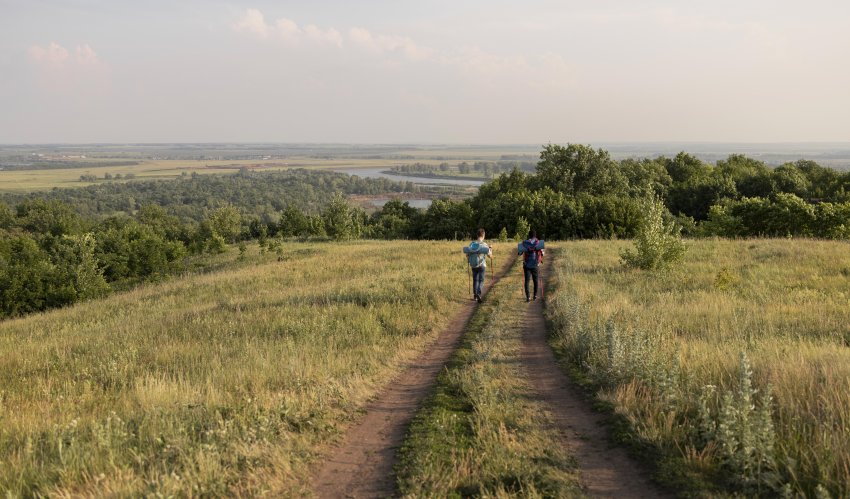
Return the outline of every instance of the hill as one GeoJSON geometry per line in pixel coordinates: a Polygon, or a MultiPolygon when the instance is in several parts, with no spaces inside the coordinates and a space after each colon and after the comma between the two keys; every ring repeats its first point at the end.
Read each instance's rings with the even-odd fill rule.
{"type": "Polygon", "coordinates": [[[419,351],[443,326],[465,291],[464,261],[456,254],[458,243],[359,242],[344,244],[287,244],[281,260],[143,286],[136,290],[58,310],[0,323],[0,373],[3,389],[0,410],[0,488],[15,495],[249,495],[292,492],[304,486],[306,465],[404,361],[419,351]]]}

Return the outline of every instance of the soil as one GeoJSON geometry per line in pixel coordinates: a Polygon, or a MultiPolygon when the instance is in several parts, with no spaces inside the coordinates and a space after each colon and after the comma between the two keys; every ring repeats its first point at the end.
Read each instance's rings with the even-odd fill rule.
{"type": "MultiPolygon", "coordinates": [[[[543,314],[543,299],[531,302],[526,315],[521,360],[525,373],[534,391],[531,395],[547,404],[562,442],[577,460],[584,490],[591,497],[644,498],[669,497],[668,493],[655,486],[649,479],[643,465],[633,460],[623,448],[615,447],[609,440],[604,416],[594,411],[579,387],[570,381],[557,362],[552,349],[547,340],[546,326],[543,314]]],[[[543,274],[547,274],[551,266],[550,261],[545,261],[543,274]]]]}
{"type": "MultiPolygon", "coordinates": [[[[469,300],[449,322],[449,326],[421,356],[409,364],[374,400],[367,404],[365,415],[346,432],[340,445],[332,450],[313,475],[313,490],[316,496],[323,498],[370,498],[394,496],[398,494],[394,468],[397,451],[401,445],[410,422],[426,397],[431,393],[437,377],[456,348],[476,308],[476,303],[469,300]]],[[[485,301],[487,291],[512,267],[516,256],[505,262],[496,274],[485,281],[485,301]]]]}

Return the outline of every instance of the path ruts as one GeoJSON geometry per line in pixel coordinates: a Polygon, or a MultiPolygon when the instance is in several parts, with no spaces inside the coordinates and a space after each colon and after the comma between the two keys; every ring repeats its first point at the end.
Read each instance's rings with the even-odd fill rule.
{"type": "MultiPolygon", "coordinates": [[[[401,373],[371,402],[367,404],[365,414],[362,419],[348,429],[341,444],[333,450],[317,469],[312,481],[314,494],[322,498],[375,498],[392,496],[397,493],[396,481],[393,469],[396,459],[397,450],[402,443],[407,427],[427,395],[431,392],[437,376],[457,347],[460,339],[476,308],[476,304],[470,300],[450,321],[447,328],[425,352],[407,365],[401,373]]],[[[487,279],[485,294],[513,265],[517,255],[513,255],[492,277],[487,279]]]]}
{"type": "MultiPolygon", "coordinates": [[[[666,493],[657,488],[640,469],[639,465],[629,457],[624,449],[611,446],[602,416],[592,410],[575,385],[570,382],[557,363],[547,339],[542,300],[531,303],[526,314],[521,355],[521,361],[536,397],[548,405],[562,442],[577,460],[581,474],[581,483],[590,497],[642,498],[667,497],[666,493]]],[[[547,259],[544,266],[544,277],[551,269],[551,259],[547,259]]]]}

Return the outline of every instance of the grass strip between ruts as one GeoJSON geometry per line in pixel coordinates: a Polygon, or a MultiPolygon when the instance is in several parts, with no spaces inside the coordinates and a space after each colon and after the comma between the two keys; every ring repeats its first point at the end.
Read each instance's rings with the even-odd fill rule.
{"type": "Polygon", "coordinates": [[[528,397],[530,389],[516,361],[520,352],[523,321],[528,307],[520,294],[521,278],[518,265],[491,290],[472,319],[459,348],[439,377],[434,391],[412,423],[408,436],[401,450],[397,473],[402,494],[411,497],[560,497],[581,495],[575,462],[564,447],[551,444],[556,438],[543,404],[528,397]]]}

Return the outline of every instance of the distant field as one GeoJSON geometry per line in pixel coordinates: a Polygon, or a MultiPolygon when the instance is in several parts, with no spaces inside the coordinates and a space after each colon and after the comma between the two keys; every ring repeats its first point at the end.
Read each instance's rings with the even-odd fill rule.
{"type": "Polygon", "coordinates": [[[12,496],[221,496],[300,495],[306,485],[308,464],[405,360],[412,358],[444,325],[466,295],[466,276],[457,243],[364,242],[344,244],[288,244],[282,263],[248,250],[260,263],[209,275],[187,277],[63,309],[0,323],[0,490],[12,496]]]}
{"type": "Polygon", "coordinates": [[[120,174],[123,178],[128,174],[134,174],[136,179],[164,179],[178,177],[183,174],[230,174],[238,172],[241,167],[260,170],[279,170],[291,168],[303,168],[330,169],[348,167],[388,167],[398,163],[385,160],[325,160],[306,158],[295,158],[291,160],[260,161],[256,160],[224,160],[220,161],[198,160],[140,160],[140,165],[71,168],[39,170],[0,171],[0,192],[25,192],[47,190],[57,187],[63,188],[87,186],[95,183],[128,181],[126,179],[114,180],[103,180],[106,174],[113,176],[120,174]],[[85,182],[80,180],[82,175],[94,175],[99,179],[95,182],[85,182]]]}
{"type": "MultiPolygon", "coordinates": [[[[128,166],[94,167],[36,170],[0,171],[0,192],[27,192],[48,190],[54,188],[69,188],[86,186],[94,183],[131,181],[123,178],[116,180],[103,180],[105,174],[125,176],[129,174],[135,175],[135,180],[176,178],[183,174],[233,174],[243,167],[256,170],[281,170],[293,168],[320,169],[328,170],[346,168],[388,168],[400,164],[400,160],[374,159],[334,159],[294,158],[289,160],[250,161],[246,160],[230,161],[170,160],[143,161],[138,165],[128,166]],[[80,180],[82,175],[94,175],[99,179],[95,182],[85,182],[80,180]]],[[[423,160],[429,164],[440,164],[440,160],[423,160]]]]}
{"type": "Polygon", "coordinates": [[[628,423],[639,440],[663,451],[666,473],[686,476],[687,485],[705,491],[724,483],[747,494],[774,495],[784,491],[822,497],[818,487],[838,498],[850,495],[850,259],[845,242],[782,239],[737,241],[717,240],[691,241],[683,265],[668,274],[656,275],[622,268],[618,254],[629,242],[591,241],[565,243],[556,260],[558,291],[550,311],[555,322],[552,343],[568,361],[628,423]],[[748,377],[740,353],[746,354],[753,373],[748,377]]]}

